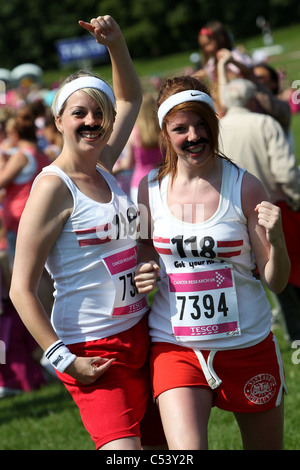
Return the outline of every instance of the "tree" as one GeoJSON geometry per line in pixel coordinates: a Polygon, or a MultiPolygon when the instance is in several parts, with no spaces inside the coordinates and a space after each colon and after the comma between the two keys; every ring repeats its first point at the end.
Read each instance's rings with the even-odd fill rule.
{"type": "Polygon", "coordinates": [[[199,29],[209,20],[217,19],[224,23],[238,40],[260,32],[256,26],[256,16],[263,15],[270,23],[273,28],[300,21],[300,9],[299,0],[253,0],[247,4],[238,0],[216,0],[212,2],[205,0],[162,0],[158,2],[154,0],[86,0],[79,2],[72,0],[57,0],[51,1],[37,0],[0,0],[1,25],[0,38],[1,67],[12,69],[21,63],[28,62],[36,63],[44,69],[59,67],[58,57],[55,44],[57,40],[87,34],[78,25],[78,19],[88,20],[100,14],[110,14],[118,21],[124,33],[131,53],[134,58],[143,57],[153,57],[198,48],[197,38],[199,29]]]}

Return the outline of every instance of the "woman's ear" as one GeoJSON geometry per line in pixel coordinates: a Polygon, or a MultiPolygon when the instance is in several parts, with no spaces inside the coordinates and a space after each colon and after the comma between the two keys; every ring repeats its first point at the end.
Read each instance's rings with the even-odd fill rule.
{"type": "Polygon", "coordinates": [[[61,118],[58,114],[55,119],[55,123],[56,127],[61,134],[63,134],[63,128],[61,120],[61,118]]]}

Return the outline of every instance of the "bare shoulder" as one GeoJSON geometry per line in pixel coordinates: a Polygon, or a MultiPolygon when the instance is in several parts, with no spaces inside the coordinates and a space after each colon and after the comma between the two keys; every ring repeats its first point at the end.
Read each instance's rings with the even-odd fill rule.
{"type": "Polygon", "coordinates": [[[41,174],[37,179],[32,189],[28,202],[28,206],[32,208],[36,207],[40,213],[48,213],[49,217],[60,214],[65,218],[70,215],[73,205],[73,199],[71,194],[65,183],[63,181],[58,175],[52,174],[47,174],[43,175],[41,174]]]}
{"type": "Polygon", "coordinates": [[[37,178],[33,187],[33,191],[41,193],[49,193],[50,195],[58,193],[64,195],[70,192],[69,191],[66,185],[63,180],[59,176],[54,173],[47,173],[45,174],[41,173],[37,178]]]}
{"type": "Polygon", "coordinates": [[[259,179],[249,172],[245,172],[243,179],[242,186],[241,194],[243,211],[247,218],[252,214],[257,205],[263,201],[268,201],[269,199],[265,188],[259,179]]]}

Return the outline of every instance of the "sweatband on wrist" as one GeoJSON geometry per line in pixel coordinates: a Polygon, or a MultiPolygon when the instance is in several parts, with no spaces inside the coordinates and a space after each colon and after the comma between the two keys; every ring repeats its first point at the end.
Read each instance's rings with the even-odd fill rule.
{"type": "Polygon", "coordinates": [[[211,107],[213,111],[215,111],[214,104],[212,98],[207,94],[203,92],[196,90],[184,90],[184,91],[176,93],[172,95],[163,102],[160,106],[158,110],[158,118],[160,127],[162,128],[164,118],[169,111],[176,106],[183,103],[191,101],[196,101],[203,102],[207,104],[211,107]]]}
{"type": "Polygon", "coordinates": [[[72,354],[69,350],[64,344],[61,340],[58,340],[49,347],[45,352],[45,356],[50,362],[55,369],[62,373],[63,373],[68,366],[76,359],[76,355],[72,354]]]}

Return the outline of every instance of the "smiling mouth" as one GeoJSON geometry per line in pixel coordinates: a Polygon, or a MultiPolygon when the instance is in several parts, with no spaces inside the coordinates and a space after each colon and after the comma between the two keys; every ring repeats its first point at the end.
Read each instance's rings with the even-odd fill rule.
{"type": "Polygon", "coordinates": [[[89,139],[95,139],[102,136],[104,132],[104,129],[100,126],[95,126],[95,128],[91,128],[87,126],[80,126],[77,132],[84,138],[89,139]]]}
{"type": "Polygon", "coordinates": [[[89,139],[95,139],[101,135],[101,133],[94,133],[80,132],[79,134],[83,137],[89,139]]]}
{"type": "Polygon", "coordinates": [[[187,152],[192,154],[196,154],[200,153],[204,150],[205,146],[205,144],[202,145],[197,147],[191,147],[185,150],[187,152]]]}
{"type": "Polygon", "coordinates": [[[186,152],[193,154],[197,154],[203,151],[205,147],[206,144],[209,143],[208,139],[201,137],[201,138],[194,142],[191,142],[187,141],[183,143],[182,148],[183,151],[186,152]]]}

